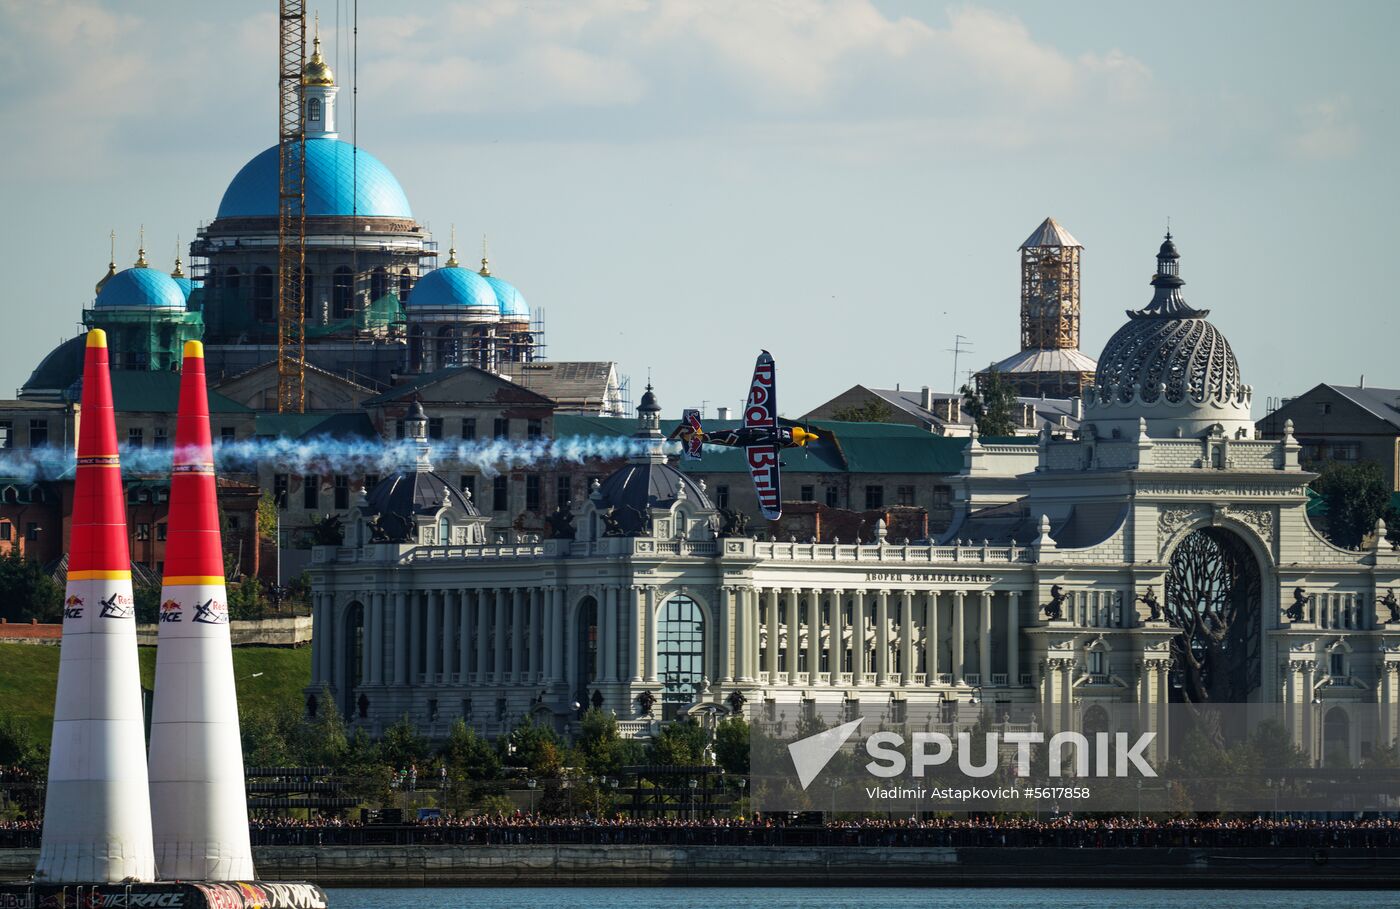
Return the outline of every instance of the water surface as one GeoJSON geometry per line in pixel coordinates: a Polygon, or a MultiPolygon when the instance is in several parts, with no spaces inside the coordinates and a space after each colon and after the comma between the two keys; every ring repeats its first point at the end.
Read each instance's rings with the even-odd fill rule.
{"type": "Polygon", "coordinates": [[[1118,889],[1091,890],[1028,888],[1003,889],[983,888],[721,888],[475,888],[329,889],[330,909],[1203,909],[1382,909],[1400,906],[1400,893],[1389,891],[1307,891],[1289,890],[1243,891],[1118,889]]]}

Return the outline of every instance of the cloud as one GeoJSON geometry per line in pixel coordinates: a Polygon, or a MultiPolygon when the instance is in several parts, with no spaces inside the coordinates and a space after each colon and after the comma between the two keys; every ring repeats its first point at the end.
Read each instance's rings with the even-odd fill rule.
{"type": "Polygon", "coordinates": [[[1310,102],[1299,109],[1297,131],[1287,139],[1287,147],[1295,156],[1312,160],[1333,160],[1353,157],[1361,145],[1361,130],[1352,119],[1349,99],[1343,96],[1310,102]]]}

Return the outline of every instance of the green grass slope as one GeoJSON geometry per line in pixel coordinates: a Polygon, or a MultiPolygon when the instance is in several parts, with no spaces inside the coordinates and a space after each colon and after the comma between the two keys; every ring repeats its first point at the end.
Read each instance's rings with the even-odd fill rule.
{"type": "MultiPolygon", "coordinates": [[[[9,643],[0,643],[0,716],[13,716],[26,725],[38,740],[47,741],[52,723],[60,647],[9,643]]],[[[294,648],[248,646],[233,648],[234,670],[239,703],[243,710],[288,708],[299,714],[303,704],[302,689],[309,684],[311,652],[310,646],[294,648]]],[[[153,686],[156,651],[154,647],[140,647],[139,651],[142,685],[149,690],[153,686]]]]}

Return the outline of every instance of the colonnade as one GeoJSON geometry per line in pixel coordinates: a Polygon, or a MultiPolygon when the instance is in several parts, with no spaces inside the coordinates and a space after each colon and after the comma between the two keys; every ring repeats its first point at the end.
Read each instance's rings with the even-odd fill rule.
{"type": "Polygon", "coordinates": [[[313,684],[364,686],[524,686],[571,689],[583,674],[594,685],[652,685],[659,680],[658,647],[660,608],[670,596],[689,595],[707,605],[704,633],[705,675],[725,685],[1017,686],[1020,682],[1021,592],[965,590],[836,589],[726,585],[700,592],[674,587],[605,584],[323,593],[315,595],[313,684]],[[596,650],[590,652],[577,637],[586,630],[573,620],[591,597],[596,606],[596,650]],[[360,622],[363,627],[357,642],[346,641],[360,622]],[[592,652],[593,666],[579,667],[577,662],[592,652]],[[345,610],[361,608],[359,621],[345,610]]]}

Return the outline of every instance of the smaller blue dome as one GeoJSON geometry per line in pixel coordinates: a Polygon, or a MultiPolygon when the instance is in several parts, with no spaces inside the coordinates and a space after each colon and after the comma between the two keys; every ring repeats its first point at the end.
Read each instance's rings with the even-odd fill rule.
{"type": "Polygon", "coordinates": [[[433,270],[422,276],[414,286],[406,304],[409,309],[449,308],[462,307],[478,311],[483,314],[496,315],[501,308],[496,296],[487,279],[468,269],[455,266],[445,266],[433,270]]]}
{"type": "Polygon", "coordinates": [[[106,282],[96,300],[95,307],[101,309],[139,309],[152,308],[184,310],[186,306],[186,294],[179,283],[164,272],[155,269],[132,267],[119,272],[106,282]]]}
{"type": "Polygon", "coordinates": [[[179,287],[187,302],[194,286],[191,279],[187,277],[172,277],[172,279],[179,287]]]}
{"type": "Polygon", "coordinates": [[[502,317],[511,317],[528,320],[530,311],[523,295],[511,284],[495,276],[487,276],[483,279],[489,284],[499,301],[499,311],[502,317]]]}

